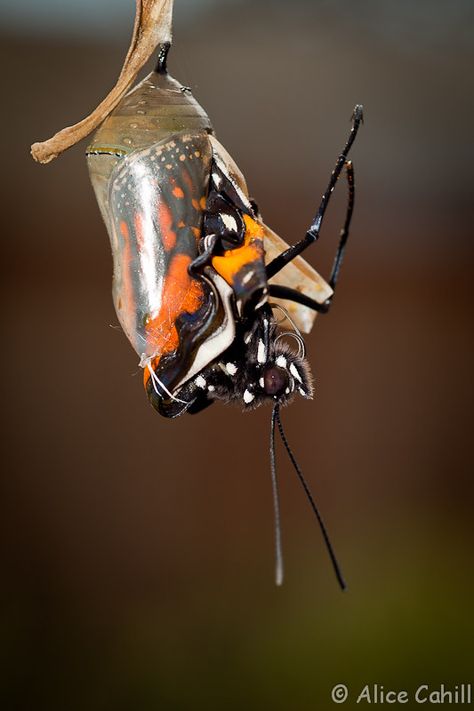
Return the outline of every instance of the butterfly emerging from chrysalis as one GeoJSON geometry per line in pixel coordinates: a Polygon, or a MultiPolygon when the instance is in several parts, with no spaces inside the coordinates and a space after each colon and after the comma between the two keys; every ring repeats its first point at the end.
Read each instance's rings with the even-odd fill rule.
{"type": "Polygon", "coordinates": [[[120,324],[140,358],[146,393],[153,407],[164,417],[173,418],[186,413],[196,414],[217,401],[240,404],[246,412],[268,402],[272,404],[270,451],[275,519],[276,583],[281,584],[283,577],[278,489],[276,473],[274,437],[276,427],[321,527],[339,584],[346,587],[317,506],[290,448],[281,424],[280,409],[295,397],[312,398],[312,379],[301,331],[309,333],[316,313],[329,311],[347,241],[354,203],[354,169],[347,157],[362,120],[362,106],[355,106],[349,138],[338,158],[314,220],[303,239],[290,247],[264,224],[254,201],[250,198],[243,175],[222,145],[217,140],[208,116],[189,91],[167,73],[168,43],[160,44],[157,68],[130,91],[98,129],[87,151],[91,179],[111,241],[114,264],[113,297],[120,324]],[[318,239],[323,218],[336,182],[344,169],[348,180],[348,205],[331,274],[327,282],[298,255],[318,239]],[[297,344],[295,351],[288,345],[288,335],[297,344]]]}

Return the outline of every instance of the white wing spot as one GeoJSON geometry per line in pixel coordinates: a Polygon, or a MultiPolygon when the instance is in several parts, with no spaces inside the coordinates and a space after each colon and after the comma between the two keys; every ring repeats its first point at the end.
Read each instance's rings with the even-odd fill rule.
{"type": "Polygon", "coordinates": [[[208,388],[207,388],[209,392],[213,392],[215,390],[215,386],[212,385],[208,385],[208,388]]]}
{"type": "Polygon", "coordinates": [[[255,398],[254,394],[249,391],[250,390],[245,390],[243,397],[244,402],[247,404],[251,403],[254,399],[255,398]]]}
{"type": "Polygon", "coordinates": [[[194,381],[196,385],[200,388],[205,389],[206,387],[206,382],[205,378],[201,375],[199,375],[194,381]]]}
{"type": "Polygon", "coordinates": [[[262,293],[263,293],[262,299],[259,301],[255,307],[255,310],[257,310],[263,306],[267,301],[268,289],[265,288],[262,293]]]}
{"type": "Polygon", "coordinates": [[[237,232],[237,225],[236,220],[232,216],[225,213],[220,213],[220,216],[226,228],[231,231],[237,232]]]}
{"type": "Polygon", "coordinates": [[[290,372],[300,383],[302,382],[302,378],[295,365],[292,363],[290,366],[290,372]]]}
{"type": "Polygon", "coordinates": [[[259,384],[262,389],[264,389],[264,379],[262,376],[259,380],[259,384]]]}
{"type": "Polygon", "coordinates": [[[266,361],[266,351],[264,342],[260,339],[258,345],[257,357],[257,361],[260,363],[265,363],[266,361]]]}
{"type": "Polygon", "coordinates": [[[225,367],[228,373],[228,374],[232,376],[236,374],[238,369],[236,365],[234,363],[230,362],[228,362],[225,367]]]}

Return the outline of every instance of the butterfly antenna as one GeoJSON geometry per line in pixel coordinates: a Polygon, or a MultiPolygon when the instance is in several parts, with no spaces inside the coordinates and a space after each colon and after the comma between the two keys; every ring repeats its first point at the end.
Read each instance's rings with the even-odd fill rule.
{"type": "Polygon", "coordinates": [[[346,590],[346,584],[329,538],[328,533],[318,508],[316,504],[310,489],[303,475],[288,443],[281,422],[278,403],[273,409],[272,420],[272,426],[274,429],[274,420],[276,420],[281,438],[287,452],[304,490],[318,522],[330,557],[337,580],[342,590],[346,590]]]}
{"type": "Polygon", "coordinates": [[[284,571],[283,564],[283,559],[281,543],[281,526],[280,509],[278,481],[276,471],[275,444],[275,423],[278,411],[278,404],[275,405],[272,412],[271,422],[270,451],[271,473],[274,516],[275,559],[275,582],[277,586],[281,586],[283,582],[284,571]]]}

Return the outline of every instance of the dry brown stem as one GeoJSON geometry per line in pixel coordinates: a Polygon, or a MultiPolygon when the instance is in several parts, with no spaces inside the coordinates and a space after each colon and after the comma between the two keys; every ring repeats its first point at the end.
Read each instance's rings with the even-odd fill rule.
{"type": "Polygon", "coordinates": [[[115,107],[127,91],[139,71],[149,59],[159,43],[171,41],[171,31],[173,0],[136,0],[136,14],[132,40],[121,71],[116,84],[107,96],[90,115],[74,125],[64,128],[46,141],[34,143],[31,147],[31,153],[34,159],[41,163],[48,163],[57,157],[64,151],[84,138],[96,128],[109,114],[115,107]]]}

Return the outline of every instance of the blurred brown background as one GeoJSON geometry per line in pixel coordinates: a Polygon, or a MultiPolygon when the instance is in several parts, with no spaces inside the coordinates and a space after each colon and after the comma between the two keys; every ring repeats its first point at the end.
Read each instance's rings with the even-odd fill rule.
{"type": "MultiPolygon", "coordinates": [[[[473,7],[471,2],[277,1],[176,4],[175,45],[170,58],[170,72],[190,87],[211,116],[218,135],[243,170],[267,222],[290,242],[304,235],[345,137],[354,103],[364,103],[366,119],[353,152],[358,190],[353,231],[333,312],[319,319],[307,342],[318,394],[313,403],[298,401],[283,413],[287,434],[321,506],[350,587],[344,595],[338,590],[317,528],[283,452],[279,450],[286,580],[282,589],[273,586],[273,539],[268,447],[270,411],[266,408],[242,418],[240,410],[217,405],[199,416],[166,422],[147,405],[134,352],[116,325],[110,292],[111,262],[107,237],[88,181],[83,143],[44,168],[29,159],[29,144],[86,115],[113,85],[126,49],[133,16],[132,1],[110,15],[69,0],[58,26],[52,10],[3,3],[2,213],[3,217],[3,440],[5,445],[1,523],[1,704],[4,709],[118,710],[141,709],[329,709],[332,685],[346,682],[352,700],[367,682],[397,689],[472,681],[473,508],[472,451],[472,225],[473,7]]],[[[344,208],[345,194],[341,184],[320,243],[308,257],[327,274],[344,208]]]]}

